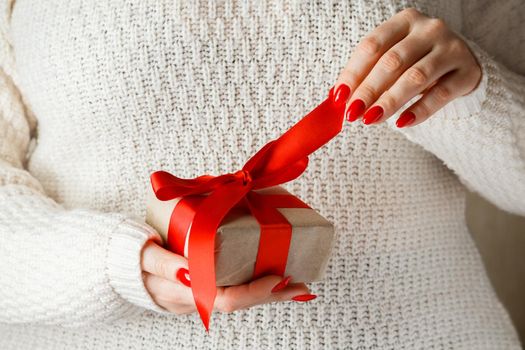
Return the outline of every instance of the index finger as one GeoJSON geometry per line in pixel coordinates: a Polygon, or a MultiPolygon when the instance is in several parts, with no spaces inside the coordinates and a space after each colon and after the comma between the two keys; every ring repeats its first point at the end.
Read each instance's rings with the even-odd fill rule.
{"type": "Polygon", "coordinates": [[[411,16],[415,16],[414,12],[410,9],[399,12],[377,27],[360,42],[352,53],[346,65],[340,74],[335,85],[335,92],[339,84],[347,84],[353,92],[368,74],[382,55],[393,46],[404,38],[409,34],[411,25],[411,16]]]}

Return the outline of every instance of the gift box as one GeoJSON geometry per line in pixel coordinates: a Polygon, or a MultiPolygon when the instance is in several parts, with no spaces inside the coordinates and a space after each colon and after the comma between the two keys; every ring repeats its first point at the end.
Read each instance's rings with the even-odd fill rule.
{"type": "MultiPolygon", "coordinates": [[[[255,191],[266,198],[284,196],[293,197],[298,207],[292,208],[276,208],[291,226],[291,238],[288,249],[284,275],[293,277],[293,282],[314,282],[323,279],[324,274],[333,243],[334,235],[334,227],[330,222],[280,186],[275,186],[255,191]]],[[[228,286],[246,283],[253,279],[259,247],[261,232],[261,227],[257,220],[246,208],[236,207],[229,212],[218,227],[215,239],[215,277],[217,286],[228,286]]],[[[188,253],[189,229],[180,237],[168,239],[168,232],[173,211],[182,198],[165,201],[160,201],[150,189],[147,202],[146,222],[157,230],[170,250],[180,253],[187,257],[188,253]],[[183,242],[178,249],[175,239],[183,242]]],[[[175,215],[172,220],[178,220],[175,215]]]]}
{"type": "Polygon", "coordinates": [[[236,285],[270,274],[282,276],[289,275],[296,281],[311,282],[322,278],[330,252],[334,234],[333,227],[306,204],[279,186],[297,178],[306,170],[310,155],[336,136],[342,130],[345,108],[344,99],[336,99],[331,88],[328,98],[294,125],[278,138],[267,143],[249,159],[239,171],[220,175],[202,175],[192,179],[183,179],[161,170],[153,173],[150,178],[153,192],[149,197],[147,221],[163,235],[170,250],[187,258],[193,298],[202,321],[207,331],[217,292],[217,285],[236,285]]]}

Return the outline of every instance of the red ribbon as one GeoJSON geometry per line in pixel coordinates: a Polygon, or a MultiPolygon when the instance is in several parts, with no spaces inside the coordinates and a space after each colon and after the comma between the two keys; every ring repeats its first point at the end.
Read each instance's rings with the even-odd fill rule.
{"type": "MultiPolygon", "coordinates": [[[[285,217],[276,208],[311,208],[297,197],[289,194],[261,194],[250,190],[243,200],[235,206],[250,212],[258,222],[260,229],[259,245],[252,279],[256,279],[268,275],[284,275],[287,264],[288,254],[292,236],[292,226],[285,217]]],[[[171,214],[167,236],[167,249],[184,256],[189,227],[201,202],[207,197],[203,196],[187,196],[178,201],[171,214]]]]}
{"type": "MultiPolygon", "coordinates": [[[[271,240],[276,239],[286,250],[287,257],[290,234],[280,237],[277,223],[284,221],[276,215],[281,215],[275,208],[280,205],[291,206],[301,204],[279,203],[274,197],[266,200],[261,199],[269,196],[262,196],[252,190],[260,189],[285,183],[299,177],[305,170],[308,163],[308,156],[333,138],[342,130],[345,103],[335,104],[330,95],[327,99],[293,126],[279,138],[268,143],[246,162],[242,169],[234,173],[217,176],[205,175],[192,179],[181,179],[163,171],[154,172],[151,176],[151,181],[156,197],[164,201],[184,196],[180,209],[185,214],[176,213],[171,214],[178,220],[170,220],[170,230],[187,232],[189,227],[188,256],[189,271],[194,299],[203,324],[207,330],[216,295],[214,252],[216,231],[222,220],[231,209],[240,205],[245,205],[261,224],[268,224],[270,235],[271,227],[277,227],[271,240]],[[181,214],[191,220],[179,220],[181,214]]],[[[276,246],[269,247],[260,243],[255,274],[262,275],[266,266],[281,266],[281,270],[269,272],[283,275],[283,250],[273,255],[272,251],[276,246]],[[272,258],[280,259],[279,264],[272,263],[272,258]]],[[[168,243],[179,251],[184,250],[184,242],[179,236],[168,243]]]]}

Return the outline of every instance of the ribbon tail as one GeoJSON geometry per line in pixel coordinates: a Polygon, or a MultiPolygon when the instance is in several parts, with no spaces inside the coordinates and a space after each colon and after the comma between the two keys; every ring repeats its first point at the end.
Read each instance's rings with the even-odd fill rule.
{"type": "Polygon", "coordinates": [[[172,212],[169,222],[167,240],[167,245],[170,251],[183,256],[185,255],[185,250],[186,238],[194,216],[198,209],[198,207],[205,197],[197,196],[188,196],[179,200],[172,212]]]}
{"type": "Polygon", "coordinates": [[[238,183],[230,183],[216,190],[203,200],[197,212],[194,217],[190,232],[188,244],[188,262],[193,296],[201,319],[207,331],[209,330],[209,325],[211,314],[213,309],[217,291],[216,286],[214,249],[215,247],[215,237],[217,229],[223,219],[233,206],[239,202],[250,190],[250,186],[243,186],[238,183]]]}
{"type": "Polygon", "coordinates": [[[277,139],[272,142],[271,147],[264,152],[264,159],[253,166],[253,173],[257,177],[258,173],[268,174],[281,171],[285,168],[308,156],[336,136],[342,129],[344,118],[345,104],[334,104],[329,97],[313,110],[300,120],[286,132],[277,139]]]}
{"type": "Polygon", "coordinates": [[[306,169],[309,161],[307,157],[305,157],[283,169],[279,171],[274,172],[256,180],[255,182],[254,189],[264,188],[273,186],[285,183],[290,181],[300,176],[306,169]]]}

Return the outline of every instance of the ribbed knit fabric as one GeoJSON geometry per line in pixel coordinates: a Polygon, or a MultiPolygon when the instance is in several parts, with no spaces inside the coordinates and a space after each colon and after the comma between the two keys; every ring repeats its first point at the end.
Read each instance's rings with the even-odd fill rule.
{"type": "Polygon", "coordinates": [[[491,288],[464,221],[465,184],[506,210],[525,215],[525,79],[514,72],[525,72],[524,10],[517,0],[483,11],[490,2],[379,0],[323,1],[103,1],[87,0],[55,1],[1,0],[0,11],[0,349],[497,349],[521,348],[508,317],[491,288]],[[398,11],[413,5],[431,16],[442,17],[455,30],[479,43],[468,42],[483,67],[483,80],[474,92],[453,102],[422,125],[400,131],[392,123],[364,127],[360,122],[345,125],[343,133],[313,156],[306,174],[286,186],[336,225],[337,239],[326,280],[310,287],[320,298],[308,303],[289,302],[260,306],[244,311],[213,315],[210,334],[205,333],[197,316],[174,316],[157,307],[142,284],[139,253],[146,240],[159,238],[143,221],[149,173],[162,169],[183,177],[236,171],[259,147],[281,134],[325,97],[353,48],[366,33],[398,11]],[[506,48],[484,25],[508,30],[514,58],[505,57],[506,48]],[[513,72],[491,57],[501,57],[513,72]]]}

